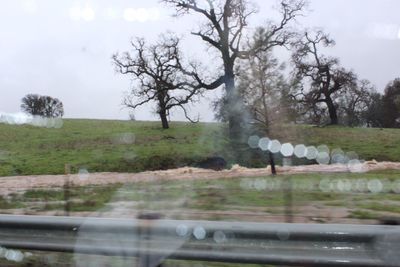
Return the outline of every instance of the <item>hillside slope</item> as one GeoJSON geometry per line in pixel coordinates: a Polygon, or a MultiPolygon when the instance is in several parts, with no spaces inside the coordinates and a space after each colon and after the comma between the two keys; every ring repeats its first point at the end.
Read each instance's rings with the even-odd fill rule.
{"type": "MultiPolygon", "coordinates": [[[[165,130],[161,129],[158,122],[145,122],[65,119],[62,129],[49,129],[24,125],[20,126],[0,124],[0,176],[39,174],[64,174],[66,164],[71,165],[72,171],[76,172],[80,169],[86,169],[90,172],[131,172],[179,167],[186,165],[191,165],[207,157],[215,155],[224,155],[223,145],[226,141],[222,124],[214,123],[203,123],[195,124],[175,122],[171,124],[171,129],[165,130]]],[[[285,126],[273,131],[279,140],[295,144],[318,145],[325,144],[332,148],[340,148],[346,151],[354,151],[359,154],[360,158],[393,161],[400,161],[400,130],[392,129],[374,129],[331,127],[320,128],[308,126],[285,126]]]]}

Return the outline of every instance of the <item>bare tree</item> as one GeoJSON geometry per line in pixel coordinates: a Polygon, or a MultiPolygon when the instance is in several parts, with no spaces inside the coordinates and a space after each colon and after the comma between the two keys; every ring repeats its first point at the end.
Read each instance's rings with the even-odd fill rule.
{"type": "Polygon", "coordinates": [[[364,126],[368,125],[365,117],[365,113],[369,108],[370,103],[371,105],[371,99],[374,94],[376,94],[376,91],[373,85],[367,80],[360,80],[355,83],[355,86],[350,87],[345,91],[338,96],[338,107],[339,116],[342,117],[342,123],[345,125],[354,127],[355,126],[364,126]]]}
{"type": "Polygon", "coordinates": [[[245,49],[245,36],[248,25],[248,18],[257,11],[247,0],[241,0],[163,0],[163,2],[174,6],[178,15],[193,13],[198,14],[204,19],[204,23],[199,30],[191,32],[193,35],[197,36],[209,46],[216,50],[222,60],[222,69],[223,71],[219,77],[215,79],[213,86],[206,89],[215,89],[224,84],[229,126],[229,133],[231,140],[240,140],[242,135],[244,104],[235,85],[235,65],[238,59],[248,59],[250,55],[259,50],[269,50],[276,46],[281,46],[287,44],[291,34],[285,31],[290,21],[300,14],[305,5],[305,0],[282,0],[280,6],[281,20],[277,23],[269,23],[266,31],[256,43],[254,47],[245,49]]]}
{"type": "Polygon", "coordinates": [[[157,102],[157,111],[164,129],[169,128],[168,118],[170,110],[174,108],[181,108],[185,114],[186,118],[192,122],[197,122],[189,117],[185,105],[196,100],[195,97],[201,93],[202,88],[206,88],[213,85],[204,84],[203,79],[198,76],[199,65],[192,62],[185,63],[179,47],[180,40],[176,36],[170,35],[167,37],[162,35],[157,43],[153,45],[147,45],[144,39],[137,39],[131,43],[133,48],[132,54],[128,52],[123,53],[122,55],[116,54],[111,57],[116,67],[116,71],[122,74],[126,74],[131,75],[134,85],[130,93],[127,94],[123,101],[124,106],[134,109],[150,102],[157,102]]]}
{"type": "Polygon", "coordinates": [[[383,106],[383,126],[389,128],[400,128],[400,78],[397,78],[392,81],[386,86],[382,100],[383,106]]]}
{"type": "Polygon", "coordinates": [[[329,115],[330,123],[334,125],[339,123],[336,99],[340,92],[350,87],[355,86],[356,78],[355,74],[341,67],[337,58],[328,57],[321,54],[319,50],[323,47],[329,47],[335,44],[333,40],[326,34],[321,31],[314,33],[306,32],[302,38],[295,44],[295,51],[292,57],[295,67],[295,75],[298,82],[298,92],[294,93],[293,97],[305,106],[305,112],[312,111],[316,117],[322,116],[326,107],[329,115]]]}
{"type": "Polygon", "coordinates": [[[59,99],[48,96],[43,96],[36,94],[27,94],[22,100],[21,109],[26,112],[32,115],[47,117],[51,118],[56,117],[62,117],[64,114],[63,104],[59,99]]]}

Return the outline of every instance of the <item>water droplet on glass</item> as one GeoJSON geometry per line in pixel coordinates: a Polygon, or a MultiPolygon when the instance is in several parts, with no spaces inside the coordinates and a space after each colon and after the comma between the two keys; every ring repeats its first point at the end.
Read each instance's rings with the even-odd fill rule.
{"type": "Polygon", "coordinates": [[[127,151],[129,152],[125,152],[123,158],[124,156],[125,161],[130,162],[130,163],[134,162],[136,158],[136,154],[133,152],[127,151]]]}
{"type": "Polygon", "coordinates": [[[316,161],[321,165],[325,165],[329,164],[330,160],[330,158],[329,153],[325,152],[319,152],[317,156],[316,161]]]}
{"type": "Polygon", "coordinates": [[[223,233],[225,232],[220,231],[216,231],[215,233],[214,231],[213,238],[216,243],[222,243],[226,242],[227,238],[225,234],[223,233]]]}
{"type": "Polygon", "coordinates": [[[308,148],[307,146],[306,158],[309,160],[313,160],[317,158],[318,153],[317,149],[313,146],[309,146],[308,148]]]}
{"type": "Polygon", "coordinates": [[[111,140],[114,144],[133,144],[135,142],[135,138],[136,140],[135,134],[131,133],[124,133],[122,134],[118,134],[112,137],[111,140]]]}
{"type": "Polygon", "coordinates": [[[393,192],[399,194],[400,192],[400,179],[396,179],[398,180],[393,181],[391,185],[392,189],[393,192]]]}
{"type": "Polygon", "coordinates": [[[266,190],[267,186],[267,183],[265,179],[257,179],[254,181],[254,185],[255,189],[259,191],[266,190]]]}
{"type": "Polygon", "coordinates": [[[325,178],[321,180],[319,184],[319,189],[323,192],[330,192],[331,190],[330,183],[331,183],[330,179],[326,178],[325,178]]]}
{"type": "Polygon", "coordinates": [[[368,189],[368,185],[367,187],[368,181],[365,179],[357,179],[355,182],[353,187],[356,192],[366,192],[368,189]]]}
{"type": "Polygon", "coordinates": [[[319,153],[324,152],[325,152],[329,155],[330,154],[330,150],[329,150],[328,146],[324,145],[319,145],[317,148],[317,149],[319,153]]]}
{"type": "Polygon", "coordinates": [[[5,258],[10,261],[21,262],[23,260],[24,256],[20,251],[14,250],[7,250],[5,254],[5,258]]]}
{"type": "Polygon", "coordinates": [[[373,193],[380,193],[382,191],[383,187],[382,182],[378,179],[373,179],[369,181],[368,182],[367,186],[370,192],[373,193]]]}
{"type": "Polygon", "coordinates": [[[294,152],[294,148],[292,144],[288,143],[284,143],[281,147],[281,154],[285,157],[290,157],[292,156],[294,152]]]}
{"type": "Polygon", "coordinates": [[[307,149],[305,145],[301,144],[300,145],[296,145],[294,149],[294,155],[299,158],[304,158],[306,155],[307,149]]]}
{"type": "Polygon", "coordinates": [[[352,159],[351,161],[350,159],[347,165],[350,172],[354,173],[358,173],[365,172],[364,168],[364,164],[363,164],[357,159],[352,159]]]}
{"type": "Polygon", "coordinates": [[[290,234],[288,230],[284,229],[285,230],[279,230],[277,233],[277,237],[280,239],[278,240],[284,241],[288,240],[290,236],[290,234]]]}
{"type": "Polygon", "coordinates": [[[259,148],[263,151],[267,151],[269,146],[270,140],[269,138],[265,137],[264,137],[260,139],[258,143],[259,148]]]}
{"type": "Polygon", "coordinates": [[[84,180],[88,179],[90,174],[89,173],[87,169],[85,168],[80,168],[78,172],[78,176],[80,180],[84,180]]]}
{"type": "Polygon", "coordinates": [[[206,236],[206,232],[204,228],[200,226],[198,226],[194,228],[193,233],[194,237],[198,240],[201,240],[205,238],[206,236]]]}
{"type": "Polygon", "coordinates": [[[331,163],[334,164],[343,164],[345,160],[344,159],[344,152],[340,149],[336,148],[331,151],[331,163]]]}
{"type": "Polygon", "coordinates": [[[3,247],[0,247],[0,257],[4,257],[7,251],[7,249],[3,247]]]}
{"type": "Polygon", "coordinates": [[[281,149],[281,143],[277,140],[272,140],[269,144],[268,150],[272,153],[278,153],[281,149]]]}
{"type": "Polygon", "coordinates": [[[358,160],[359,158],[358,154],[357,153],[353,151],[350,151],[346,153],[346,157],[350,160],[348,161],[354,160],[358,160]]]}
{"type": "Polygon", "coordinates": [[[55,118],[54,121],[54,128],[59,129],[63,127],[63,122],[62,118],[55,118]]]}
{"type": "Polygon", "coordinates": [[[337,188],[339,192],[350,192],[352,189],[352,184],[350,180],[346,179],[342,179],[338,180],[337,184],[337,188]]]}
{"type": "Polygon", "coordinates": [[[251,135],[248,139],[248,143],[249,147],[255,149],[259,147],[259,143],[260,139],[258,136],[254,135],[252,137],[251,135]]]}
{"type": "Polygon", "coordinates": [[[247,190],[251,188],[252,185],[250,184],[252,183],[250,179],[246,178],[245,179],[241,179],[240,183],[240,187],[243,189],[247,190]]]}
{"type": "Polygon", "coordinates": [[[189,228],[185,225],[181,224],[176,227],[176,232],[178,236],[183,237],[187,235],[189,231],[189,228]]]}

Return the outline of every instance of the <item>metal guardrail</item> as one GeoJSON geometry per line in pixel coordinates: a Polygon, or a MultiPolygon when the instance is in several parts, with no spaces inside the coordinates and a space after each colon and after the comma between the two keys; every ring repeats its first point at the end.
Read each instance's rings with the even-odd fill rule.
{"type": "Polygon", "coordinates": [[[400,230],[397,226],[365,225],[309,224],[271,224],[267,223],[161,220],[140,220],[64,217],[0,215],[0,246],[16,249],[49,251],[74,253],[145,258],[149,261],[161,261],[166,258],[177,259],[242,263],[252,263],[294,266],[400,266],[400,230]]]}

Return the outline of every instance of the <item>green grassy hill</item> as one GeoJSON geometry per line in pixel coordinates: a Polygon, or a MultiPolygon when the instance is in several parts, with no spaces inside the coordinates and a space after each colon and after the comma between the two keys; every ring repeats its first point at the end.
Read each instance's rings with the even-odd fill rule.
{"type": "MultiPolygon", "coordinates": [[[[74,172],[81,168],[87,168],[90,172],[109,171],[121,172],[150,170],[176,167],[193,164],[209,156],[219,154],[224,155],[223,146],[226,141],[223,124],[213,123],[201,123],[197,124],[183,123],[171,123],[171,129],[165,130],[161,129],[158,122],[145,122],[65,119],[63,128],[57,129],[49,129],[24,125],[20,126],[0,124],[0,176],[36,174],[59,174],[64,173],[65,164],[71,164],[74,172]]],[[[392,129],[374,129],[331,127],[320,128],[308,126],[285,126],[280,129],[275,129],[273,137],[285,142],[296,144],[316,145],[325,144],[332,148],[340,148],[346,151],[355,151],[364,159],[370,159],[400,161],[400,130],[392,129]]]]}

